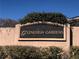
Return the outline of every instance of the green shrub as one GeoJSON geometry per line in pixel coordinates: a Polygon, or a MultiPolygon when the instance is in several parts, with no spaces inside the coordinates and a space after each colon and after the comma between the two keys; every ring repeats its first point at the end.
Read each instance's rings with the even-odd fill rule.
{"type": "Polygon", "coordinates": [[[12,58],[13,59],[41,59],[39,52],[39,48],[35,47],[31,47],[30,45],[30,47],[26,46],[15,46],[11,47],[6,47],[7,50],[9,54],[12,58]]]}
{"type": "Polygon", "coordinates": [[[7,55],[5,50],[4,52],[4,47],[1,46],[0,49],[0,59],[4,59],[7,55]]]}
{"type": "Polygon", "coordinates": [[[7,58],[16,59],[57,59],[57,54],[61,53],[62,51],[63,50],[57,47],[51,47],[53,46],[49,47],[45,47],[47,48],[43,47],[45,48],[40,47],[26,46],[3,46],[5,47],[0,47],[0,58],[3,59],[7,58]]]}
{"type": "Polygon", "coordinates": [[[36,47],[33,47],[29,46],[31,47],[25,46],[7,46],[3,47],[0,47],[0,57],[3,59],[9,56],[13,59],[41,59],[40,50],[40,49],[36,47]],[[5,56],[5,57],[4,58],[4,56],[5,56]]]}
{"type": "Polygon", "coordinates": [[[61,55],[59,55],[61,52],[63,52],[61,48],[58,48],[58,47],[49,47],[51,53],[51,56],[49,57],[49,59],[51,58],[51,59],[56,59],[61,55]],[[58,56],[59,55],[59,56],[58,56]]]}
{"type": "Polygon", "coordinates": [[[71,59],[79,59],[79,47],[75,46],[76,47],[71,47],[70,53],[71,55],[71,59]]]}

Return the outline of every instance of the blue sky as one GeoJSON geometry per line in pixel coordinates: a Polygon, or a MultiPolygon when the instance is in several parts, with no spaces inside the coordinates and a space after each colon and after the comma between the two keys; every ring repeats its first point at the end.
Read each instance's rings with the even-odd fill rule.
{"type": "Polygon", "coordinates": [[[21,18],[29,13],[34,12],[60,12],[67,16],[68,17],[70,17],[79,16],[79,0],[0,0],[0,18],[7,18],[16,19],[14,20],[19,19],[21,18]]]}

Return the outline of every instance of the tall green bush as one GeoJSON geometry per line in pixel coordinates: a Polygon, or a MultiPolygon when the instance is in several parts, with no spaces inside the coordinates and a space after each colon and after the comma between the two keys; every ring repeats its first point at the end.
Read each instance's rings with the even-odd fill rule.
{"type": "Polygon", "coordinates": [[[24,24],[28,22],[33,22],[42,21],[42,22],[46,21],[58,23],[63,24],[67,23],[67,21],[66,16],[61,13],[57,12],[50,12],[52,13],[48,12],[49,13],[43,12],[32,12],[34,13],[30,13],[24,16],[19,22],[22,24],[24,24]]]}

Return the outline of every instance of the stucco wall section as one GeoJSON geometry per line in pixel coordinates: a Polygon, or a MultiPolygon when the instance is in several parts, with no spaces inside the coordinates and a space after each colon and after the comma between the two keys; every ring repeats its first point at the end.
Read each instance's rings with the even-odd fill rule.
{"type": "MultiPolygon", "coordinates": [[[[36,40],[36,38],[28,38],[30,39],[26,38],[20,38],[20,26],[22,26],[18,24],[18,26],[17,24],[15,28],[0,28],[0,46],[15,46],[13,45],[20,46],[31,46],[44,47],[51,46],[55,46],[63,48],[63,49],[68,51],[70,47],[70,26],[67,27],[66,25],[64,28],[64,38],[59,39],[61,38],[51,38],[51,40],[61,40],[59,41],[18,41],[21,40],[36,40]],[[61,41],[62,40],[64,41],[61,41]]],[[[37,38],[37,40],[43,40],[41,39],[45,40],[49,40],[49,38],[37,38]]]]}
{"type": "Polygon", "coordinates": [[[15,28],[0,28],[0,45],[3,46],[7,45],[11,45],[15,44],[15,36],[16,32],[15,34],[15,28]]]}
{"type": "Polygon", "coordinates": [[[72,37],[73,41],[73,46],[79,46],[79,27],[72,27],[72,31],[73,35],[72,33],[73,39],[72,37]]]}
{"type": "MultiPolygon", "coordinates": [[[[59,40],[57,41],[18,41],[18,45],[27,46],[33,46],[42,47],[55,46],[59,47],[65,50],[66,51],[68,51],[70,47],[70,28],[69,24],[67,28],[67,26],[64,26],[64,38],[50,38],[52,39],[48,38],[18,38],[18,40],[59,40]],[[62,40],[64,41],[61,41],[62,40]]],[[[20,33],[19,31],[18,34],[20,33]]],[[[19,30],[19,27],[18,28],[19,30]]],[[[18,37],[19,37],[19,36],[18,35],[18,37]]]]}

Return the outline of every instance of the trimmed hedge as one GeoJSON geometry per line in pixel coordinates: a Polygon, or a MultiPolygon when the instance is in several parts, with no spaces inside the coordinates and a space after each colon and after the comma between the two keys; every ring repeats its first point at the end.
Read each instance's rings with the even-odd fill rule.
{"type": "Polygon", "coordinates": [[[4,58],[11,59],[57,59],[57,54],[61,53],[62,51],[63,50],[57,47],[45,47],[47,48],[40,47],[26,46],[6,46],[4,47],[0,47],[0,59],[6,59],[4,58]]]}
{"type": "Polygon", "coordinates": [[[79,59],[79,47],[75,46],[76,47],[71,47],[70,53],[71,55],[71,59],[79,59]]]}

